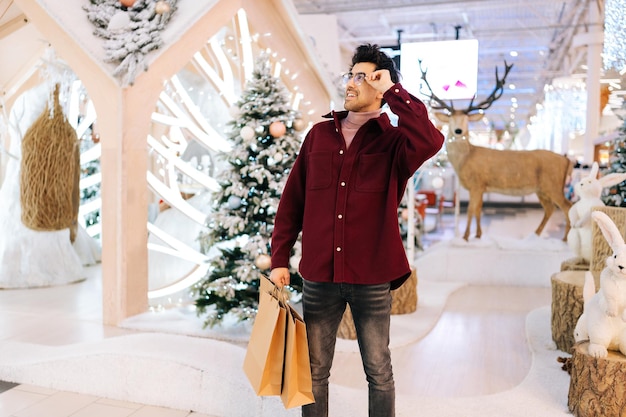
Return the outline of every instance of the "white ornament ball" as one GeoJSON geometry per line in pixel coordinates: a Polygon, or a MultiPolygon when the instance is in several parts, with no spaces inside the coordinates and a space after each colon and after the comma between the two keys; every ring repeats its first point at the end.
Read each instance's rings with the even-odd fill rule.
{"type": "Polygon", "coordinates": [[[434,177],[431,183],[433,188],[438,190],[442,188],[444,184],[444,182],[443,178],[439,177],[434,177]]]}
{"type": "Polygon", "coordinates": [[[234,119],[238,118],[240,114],[240,110],[238,106],[234,105],[229,108],[229,112],[230,116],[234,119]]]}
{"type": "Polygon", "coordinates": [[[229,208],[233,209],[237,209],[242,206],[241,205],[242,201],[240,197],[235,195],[230,195],[227,201],[229,208]]]}
{"type": "Polygon", "coordinates": [[[107,30],[115,32],[129,29],[131,22],[130,16],[127,12],[121,11],[117,11],[111,18],[107,26],[107,30]]]}
{"type": "Polygon", "coordinates": [[[305,121],[301,119],[296,119],[293,124],[294,129],[297,131],[301,131],[305,129],[306,125],[305,121]]]}
{"type": "Polygon", "coordinates": [[[280,163],[283,159],[283,155],[280,153],[276,153],[273,157],[273,158],[276,163],[280,163]]]}
{"type": "Polygon", "coordinates": [[[255,130],[257,134],[263,134],[265,131],[265,127],[262,125],[258,125],[255,130]]]}
{"type": "Polygon", "coordinates": [[[265,254],[260,254],[255,260],[255,265],[261,270],[265,270],[270,269],[271,265],[271,257],[265,254]]]}
{"type": "Polygon", "coordinates": [[[269,131],[272,136],[276,138],[282,137],[286,132],[286,127],[284,123],[280,121],[275,121],[270,124],[269,131]]]}
{"type": "Polygon", "coordinates": [[[254,130],[250,127],[249,126],[245,126],[241,129],[240,134],[240,135],[244,140],[248,141],[250,140],[254,137],[255,133],[254,130]]]}
{"type": "Polygon", "coordinates": [[[161,0],[156,3],[155,8],[155,12],[158,14],[162,14],[169,13],[171,9],[170,4],[165,1],[161,0]]]}

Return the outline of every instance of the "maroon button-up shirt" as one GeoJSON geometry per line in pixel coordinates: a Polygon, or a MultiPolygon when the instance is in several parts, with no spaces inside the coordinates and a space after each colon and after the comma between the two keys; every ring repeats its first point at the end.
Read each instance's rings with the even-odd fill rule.
{"type": "Polygon", "coordinates": [[[341,132],[341,119],[347,117],[347,112],[333,112],[327,116],[334,119],[316,124],[307,135],[284,188],[277,212],[272,237],[272,268],[289,266],[290,251],[302,230],[302,256],[298,270],[303,278],[311,281],[359,284],[375,284],[392,282],[392,289],[401,285],[411,273],[399,229],[397,210],[405,191],[407,181],[419,167],[442,147],[444,137],[428,118],[426,106],[418,99],[410,94],[400,84],[396,84],[383,95],[390,109],[398,118],[398,126],[394,127],[385,113],[366,122],[357,132],[348,150],[341,132]]]}

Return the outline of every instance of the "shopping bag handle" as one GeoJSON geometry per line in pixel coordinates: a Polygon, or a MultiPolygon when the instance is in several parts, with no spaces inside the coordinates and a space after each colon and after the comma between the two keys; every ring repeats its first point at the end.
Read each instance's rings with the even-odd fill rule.
{"type": "Polygon", "coordinates": [[[288,302],[289,298],[286,291],[285,292],[284,287],[279,287],[266,275],[265,274],[261,274],[261,279],[265,279],[271,284],[272,288],[270,295],[271,295],[277,299],[282,305],[286,305],[288,302]]]}

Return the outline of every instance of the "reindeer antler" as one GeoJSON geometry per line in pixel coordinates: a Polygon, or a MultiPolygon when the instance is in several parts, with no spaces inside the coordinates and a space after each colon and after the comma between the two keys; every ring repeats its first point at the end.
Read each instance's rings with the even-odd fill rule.
{"type": "Polygon", "coordinates": [[[506,60],[504,61],[505,69],[504,74],[500,80],[498,73],[498,69],[497,65],[495,70],[496,80],[496,85],[490,95],[484,100],[475,106],[473,103],[475,96],[472,99],[468,107],[465,111],[466,115],[475,110],[485,110],[489,108],[494,102],[500,98],[503,93],[505,81],[507,76],[509,72],[513,66],[513,64],[507,64],[506,60]]]}
{"type": "MultiPolygon", "coordinates": [[[[505,59],[505,70],[502,78],[499,77],[497,65],[495,70],[496,76],[496,85],[490,95],[483,101],[475,105],[473,103],[476,96],[472,98],[467,109],[463,111],[466,115],[475,110],[487,110],[494,102],[500,98],[503,93],[506,78],[513,65],[513,64],[508,65],[505,59]]],[[[423,94],[428,97],[430,107],[435,110],[446,110],[453,114],[454,110],[455,110],[451,100],[449,105],[447,104],[434,93],[426,78],[427,70],[424,70],[422,66],[422,60],[418,60],[421,73],[421,78],[431,94],[427,94],[422,91],[419,91],[423,94]]]]}
{"type": "Polygon", "coordinates": [[[428,97],[429,101],[429,106],[434,110],[442,110],[444,109],[448,111],[452,114],[454,111],[454,107],[451,100],[449,105],[447,104],[434,93],[431,87],[426,78],[427,70],[424,70],[422,66],[422,59],[418,60],[421,73],[421,78],[431,94],[426,94],[420,89],[421,93],[428,97]]]}

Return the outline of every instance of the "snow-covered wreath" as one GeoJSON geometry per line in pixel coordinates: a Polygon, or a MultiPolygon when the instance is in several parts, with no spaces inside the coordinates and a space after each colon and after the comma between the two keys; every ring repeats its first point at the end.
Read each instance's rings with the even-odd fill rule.
{"type": "Polygon", "coordinates": [[[138,72],[142,70],[147,70],[145,59],[146,54],[153,50],[158,49],[163,43],[160,33],[165,28],[176,8],[176,0],[89,0],[90,4],[84,7],[88,18],[96,28],[93,34],[105,39],[104,46],[106,53],[105,62],[118,63],[112,75],[120,78],[124,86],[132,85],[138,72]]]}

